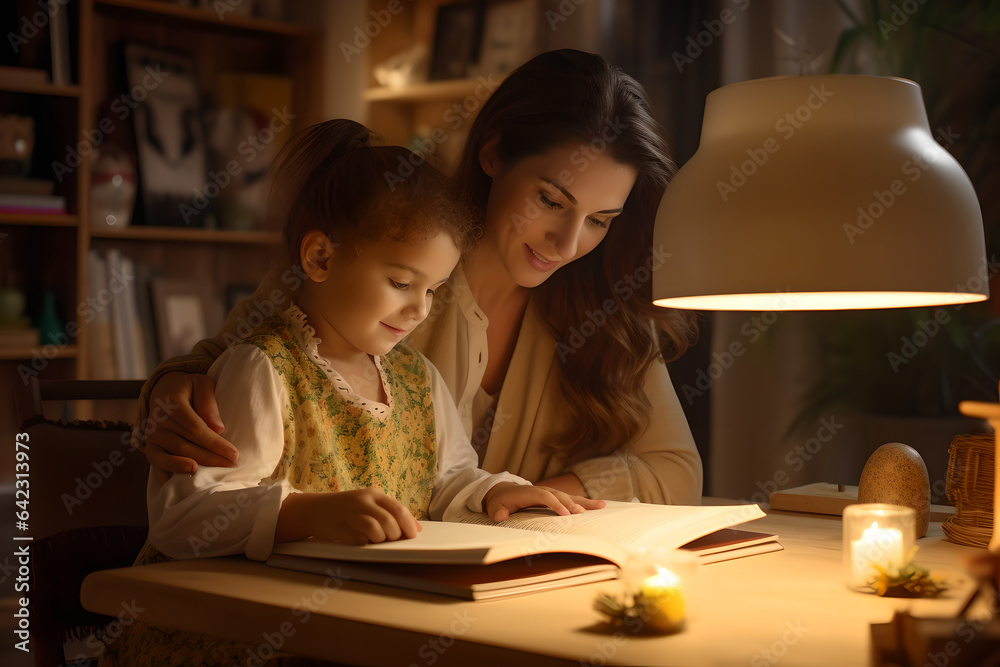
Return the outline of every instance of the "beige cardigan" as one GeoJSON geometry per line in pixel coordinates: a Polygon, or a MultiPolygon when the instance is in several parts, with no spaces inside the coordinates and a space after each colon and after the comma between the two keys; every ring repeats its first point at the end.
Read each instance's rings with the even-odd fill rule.
{"type": "MultiPolygon", "coordinates": [[[[702,465],[683,411],[664,364],[656,362],[648,374],[644,389],[653,407],[645,431],[611,455],[570,464],[550,453],[545,446],[554,435],[565,428],[565,398],[560,388],[555,338],[544,328],[532,301],[524,317],[515,349],[501,389],[482,467],[489,472],[509,471],[534,482],[571,471],[580,479],[590,497],[628,501],[637,496],[643,502],[678,504],[699,504],[702,487],[702,465]]],[[[436,366],[456,401],[467,435],[473,437],[472,404],[487,364],[486,317],[474,301],[460,266],[447,284],[438,291],[428,319],[406,339],[436,366]]],[[[240,302],[229,315],[223,330],[214,338],[199,342],[190,355],[165,360],[154,372],[143,388],[138,424],[145,423],[151,386],[164,374],[171,371],[205,373],[227,345],[248,332],[274,307],[286,309],[301,280],[291,269],[282,273],[271,270],[251,297],[240,302]]]]}

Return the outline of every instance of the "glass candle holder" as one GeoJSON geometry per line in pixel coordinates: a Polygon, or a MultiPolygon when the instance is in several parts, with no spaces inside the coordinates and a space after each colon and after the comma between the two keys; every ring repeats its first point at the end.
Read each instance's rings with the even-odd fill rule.
{"type": "Polygon", "coordinates": [[[916,514],[914,508],[885,504],[856,504],[845,507],[843,514],[843,537],[844,575],[847,586],[855,590],[867,590],[881,571],[893,572],[907,564],[915,539],[916,514]]]}
{"type": "Polygon", "coordinates": [[[688,555],[659,549],[639,549],[632,553],[622,577],[622,583],[644,626],[647,630],[663,633],[678,632],[684,628],[687,617],[686,597],[690,595],[690,586],[696,573],[697,561],[688,555]]]}

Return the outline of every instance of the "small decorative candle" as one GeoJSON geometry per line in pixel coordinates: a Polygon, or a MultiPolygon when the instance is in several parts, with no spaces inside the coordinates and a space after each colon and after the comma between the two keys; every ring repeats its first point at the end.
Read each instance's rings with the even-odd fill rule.
{"type": "Polygon", "coordinates": [[[843,516],[844,521],[843,534],[845,576],[849,587],[860,590],[869,586],[881,570],[892,572],[904,566],[913,544],[916,515],[912,508],[882,504],[857,504],[846,507],[843,516]]]}
{"type": "Polygon", "coordinates": [[[648,628],[662,632],[677,632],[683,628],[685,620],[685,602],[680,578],[668,569],[660,567],[656,575],[650,577],[643,582],[635,601],[644,624],[648,628]]]}

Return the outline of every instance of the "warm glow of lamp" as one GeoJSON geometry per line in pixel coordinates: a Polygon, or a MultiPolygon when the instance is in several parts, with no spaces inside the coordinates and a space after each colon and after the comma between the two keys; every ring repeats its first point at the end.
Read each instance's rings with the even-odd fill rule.
{"type": "MultiPolygon", "coordinates": [[[[969,177],[931,132],[918,84],[903,79],[850,75],[773,77],[725,86],[708,95],[699,149],[669,184],[657,215],[654,245],[673,255],[654,275],[653,294],[656,305],[705,310],[826,310],[958,304],[988,299],[984,235],[980,207],[969,177]]],[[[953,141],[950,128],[940,128],[939,139],[953,141]]]]}

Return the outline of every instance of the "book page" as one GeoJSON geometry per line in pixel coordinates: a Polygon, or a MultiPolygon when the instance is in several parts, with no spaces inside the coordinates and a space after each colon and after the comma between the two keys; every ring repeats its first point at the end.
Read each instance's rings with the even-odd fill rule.
{"type": "Polygon", "coordinates": [[[547,509],[527,509],[511,515],[507,520],[497,523],[484,514],[470,512],[460,518],[460,522],[547,532],[557,534],[568,534],[600,538],[624,546],[674,548],[719,529],[765,516],[757,505],[710,506],[673,506],[609,501],[605,508],[568,516],[559,516],[547,509]]]}
{"type": "Polygon", "coordinates": [[[342,544],[314,538],[275,545],[272,553],[304,557],[359,561],[382,562],[464,563],[487,563],[544,552],[558,552],[591,554],[620,565],[626,555],[620,547],[612,542],[568,533],[553,535],[513,528],[498,529],[495,525],[470,525],[462,523],[431,521],[420,521],[423,529],[415,538],[357,546],[342,544]]]}

